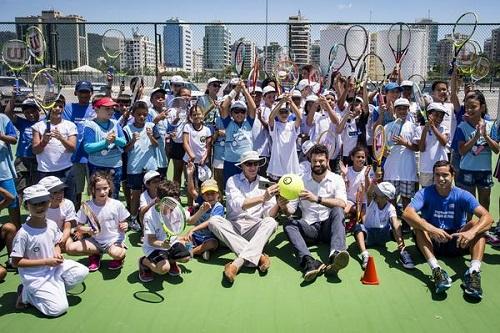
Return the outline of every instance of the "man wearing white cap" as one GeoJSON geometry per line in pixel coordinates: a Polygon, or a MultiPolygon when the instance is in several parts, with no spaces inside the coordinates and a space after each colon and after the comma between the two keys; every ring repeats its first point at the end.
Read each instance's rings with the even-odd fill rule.
{"type": "Polygon", "coordinates": [[[264,190],[259,187],[259,182],[264,179],[258,175],[258,170],[264,161],[256,151],[243,152],[237,165],[243,171],[229,178],[226,188],[227,213],[226,218],[218,217],[212,217],[209,221],[209,228],[217,238],[226,244],[238,256],[235,260],[225,265],[224,274],[229,283],[233,283],[240,268],[244,265],[256,267],[263,273],[267,272],[271,263],[269,257],[263,253],[263,248],[277,228],[277,223],[274,218],[277,214],[279,209],[275,196],[278,191],[278,185],[273,185],[264,190]]]}
{"type": "Polygon", "coordinates": [[[65,259],[62,255],[59,244],[62,235],[57,225],[46,217],[47,210],[49,206],[50,194],[43,185],[37,184],[24,189],[24,201],[30,214],[28,219],[18,232],[14,240],[13,250],[11,256],[13,265],[18,268],[22,284],[18,289],[18,299],[15,308],[24,309],[29,303],[45,315],[53,317],[58,316],[66,312],[69,307],[66,292],[83,281],[89,272],[85,266],[72,260],[65,259]]]}
{"type": "Polygon", "coordinates": [[[410,103],[406,98],[399,98],[394,103],[395,114],[396,120],[391,122],[384,126],[389,154],[384,165],[384,181],[389,181],[395,186],[396,190],[395,198],[393,202],[395,207],[397,203],[397,198],[400,194],[403,205],[403,209],[406,207],[415,193],[415,184],[417,181],[417,169],[415,153],[418,149],[416,142],[417,125],[407,120],[410,103]]]}

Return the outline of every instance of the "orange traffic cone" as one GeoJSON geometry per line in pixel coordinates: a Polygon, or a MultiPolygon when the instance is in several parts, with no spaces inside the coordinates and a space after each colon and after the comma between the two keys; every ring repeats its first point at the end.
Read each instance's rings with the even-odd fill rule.
{"type": "Polygon", "coordinates": [[[362,284],[373,285],[377,285],[380,283],[379,282],[375,266],[374,259],[372,256],[369,256],[368,261],[368,263],[363,276],[361,279],[362,284]]]}

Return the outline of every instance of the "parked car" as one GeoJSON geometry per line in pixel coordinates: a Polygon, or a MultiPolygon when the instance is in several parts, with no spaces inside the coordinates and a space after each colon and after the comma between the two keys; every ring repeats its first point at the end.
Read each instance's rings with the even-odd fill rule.
{"type": "MultiPolygon", "coordinates": [[[[0,100],[11,99],[15,84],[15,77],[4,76],[0,76],[0,100]]],[[[20,78],[18,80],[19,90],[16,96],[15,103],[15,107],[19,107],[22,103],[28,96],[32,94],[32,90],[24,79],[20,78]]]]}
{"type": "Polygon", "coordinates": [[[96,82],[92,82],[92,86],[94,91],[94,93],[106,93],[106,88],[108,87],[108,83],[96,82]]]}
{"type": "MultiPolygon", "coordinates": [[[[191,92],[192,97],[198,97],[204,95],[204,91],[200,91],[200,90],[196,85],[191,82],[184,82],[184,86],[185,86],[192,91],[191,92]]],[[[171,80],[163,80],[161,86],[161,87],[169,93],[171,92],[170,81],[171,80]]]]}

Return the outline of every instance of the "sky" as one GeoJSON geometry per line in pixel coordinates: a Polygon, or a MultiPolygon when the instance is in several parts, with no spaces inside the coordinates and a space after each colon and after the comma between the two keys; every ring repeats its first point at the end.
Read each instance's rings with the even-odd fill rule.
{"type": "MultiPolygon", "coordinates": [[[[217,20],[228,22],[266,22],[266,0],[225,1],[221,0],[154,0],[130,1],[82,0],[78,1],[62,0],[0,0],[0,22],[12,22],[16,16],[38,15],[42,10],[51,9],[60,10],[64,15],[77,14],[82,16],[89,22],[162,22],[171,17],[178,17],[189,22],[210,22],[217,20]]],[[[302,14],[312,22],[371,22],[389,22],[394,22],[398,21],[413,22],[418,19],[430,16],[435,21],[445,23],[454,22],[461,13],[468,11],[477,12],[480,22],[500,22],[500,7],[496,1],[475,0],[471,1],[457,0],[453,1],[447,0],[419,0],[395,1],[379,0],[365,1],[343,0],[339,1],[325,0],[268,0],[268,14],[269,22],[285,22],[289,15],[295,15],[299,9],[302,14]]]]}

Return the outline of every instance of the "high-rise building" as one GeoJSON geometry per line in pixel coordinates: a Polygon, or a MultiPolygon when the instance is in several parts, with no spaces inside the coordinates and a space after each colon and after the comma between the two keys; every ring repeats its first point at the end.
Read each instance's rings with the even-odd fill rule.
{"type": "Polygon", "coordinates": [[[155,46],[154,42],[150,40],[148,36],[140,35],[137,29],[133,29],[132,39],[126,39],[125,44],[125,50],[120,60],[120,67],[128,71],[131,71],[137,74],[153,73],[156,67],[155,54],[155,46]]]}
{"type": "Polygon", "coordinates": [[[428,66],[428,70],[431,70],[434,66],[438,64],[438,56],[437,52],[438,34],[439,26],[434,24],[435,22],[431,19],[425,18],[415,22],[417,23],[411,27],[414,28],[425,29],[427,34],[428,48],[428,58],[427,62],[428,66]]]}
{"type": "Polygon", "coordinates": [[[193,68],[193,61],[192,56],[193,52],[192,47],[192,32],[190,26],[177,18],[172,18],[166,21],[163,33],[163,47],[164,51],[163,54],[165,67],[168,69],[177,70],[181,70],[189,72],[192,72],[193,68]]]}
{"type": "Polygon", "coordinates": [[[270,42],[268,46],[265,49],[264,63],[262,64],[261,68],[263,68],[266,73],[272,73],[277,64],[277,59],[282,49],[282,47],[276,42],[270,42]]]}
{"type": "Polygon", "coordinates": [[[495,28],[497,29],[492,30],[491,37],[491,53],[490,51],[491,56],[491,60],[498,62],[500,61],[500,28],[495,28]]]}
{"type": "Polygon", "coordinates": [[[86,27],[84,23],[87,21],[81,16],[77,15],[70,15],[64,16],[61,12],[54,10],[43,10],[40,16],[15,17],[17,36],[22,39],[26,30],[29,26],[36,25],[43,31],[47,46],[47,63],[44,65],[53,65],[63,70],[70,70],[89,63],[87,36],[86,27]]]}
{"type": "Polygon", "coordinates": [[[217,23],[205,25],[205,35],[203,39],[203,66],[206,71],[222,71],[227,66],[231,66],[231,56],[230,52],[231,38],[231,33],[227,27],[218,21],[217,23]]]}
{"type": "Polygon", "coordinates": [[[200,73],[203,71],[203,51],[202,49],[198,49],[193,51],[193,57],[192,55],[193,61],[193,74],[200,73]]]}
{"type": "Polygon", "coordinates": [[[493,39],[489,38],[485,40],[483,46],[483,52],[485,56],[491,59],[492,57],[492,52],[491,54],[492,48],[492,40],[493,39]]]}
{"type": "MultiPolygon", "coordinates": [[[[444,75],[449,71],[450,64],[452,61],[454,55],[453,46],[453,41],[452,34],[446,34],[443,39],[439,40],[437,44],[437,48],[438,64],[440,68],[440,73],[444,75]]],[[[463,36],[462,38],[467,38],[467,36],[463,36]]]]}
{"type": "Polygon", "coordinates": [[[299,10],[298,15],[288,17],[288,45],[297,65],[301,66],[310,63],[311,34],[309,21],[303,16],[299,10]]]}
{"type": "Polygon", "coordinates": [[[310,63],[316,66],[319,66],[320,62],[320,40],[315,40],[311,45],[311,58],[310,63]]]}

